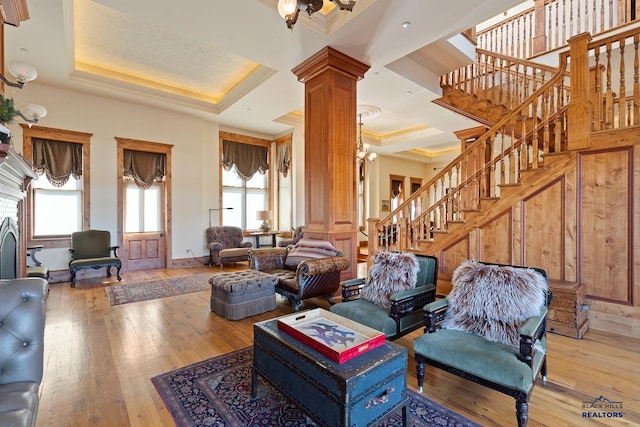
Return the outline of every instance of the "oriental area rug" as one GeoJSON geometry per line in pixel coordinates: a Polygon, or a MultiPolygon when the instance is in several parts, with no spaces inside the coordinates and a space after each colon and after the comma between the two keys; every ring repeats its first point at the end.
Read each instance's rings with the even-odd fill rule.
{"type": "MultiPolygon", "coordinates": [[[[258,398],[251,400],[252,359],[253,351],[252,346],[226,354],[200,362],[153,377],[151,380],[171,414],[177,426],[213,426],[246,427],[269,426],[307,427],[316,426],[297,406],[259,377],[258,398]]],[[[479,427],[480,425],[411,390],[407,390],[409,401],[407,407],[408,427],[436,426],[479,427]]],[[[382,425],[393,427],[402,425],[401,411],[399,410],[385,418],[382,425]]]]}
{"type": "Polygon", "coordinates": [[[211,289],[209,280],[215,273],[203,273],[195,275],[128,284],[107,286],[106,290],[109,300],[111,306],[179,295],[211,289]]]}

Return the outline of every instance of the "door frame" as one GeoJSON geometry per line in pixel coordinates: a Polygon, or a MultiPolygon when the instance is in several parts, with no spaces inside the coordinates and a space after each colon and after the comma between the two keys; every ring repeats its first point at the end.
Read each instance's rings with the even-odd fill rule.
{"type": "MultiPolygon", "coordinates": [[[[119,244],[123,250],[127,250],[122,246],[124,243],[124,184],[123,175],[124,149],[165,154],[166,158],[166,165],[163,197],[164,201],[163,215],[164,227],[164,260],[165,268],[171,268],[172,252],[171,240],[172,230],[171,189],[172,183],[171,164],[171,151],[174,145],[126,138],[116,137],[117,145],[117,202],[118,208],[117,231],[117,237],[119,244]]],[[[123,263],[123,269],[127,268],[128,260],[121,256],[123,263]]]]}

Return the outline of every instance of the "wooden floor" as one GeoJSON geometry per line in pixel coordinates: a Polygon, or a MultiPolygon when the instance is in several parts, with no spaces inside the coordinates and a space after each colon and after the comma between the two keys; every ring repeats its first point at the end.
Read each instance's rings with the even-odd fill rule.
{"type": "MultiPolygon", "coordinates": [[[[79,281],[73,290],[68,283],[51,284],[47,305],[45,367],[37,426],[173,426],[172,419],[149,378],[167,371],[251,345],[253,323],[293,312],[287,302],[279,299],[276,311],[237,321],[229,321],[209,312],[210,291],[110,307],[103,283],[109,280],[88,279],[79,281]]],[[[548,337],[548,383],[537,383],[530,401],[528,426],[581,426],[640,425],[640,340],[590,330],[582,341],[553,334],[548,337]],[[581,419],[583,402],[590,402],[600,396],[623,403],[623,419],[581,419]]],[[[486,426],[515,426],[515,406],[514,399],[427,366],[425,392],[426,396],[486,426]]],[[[216,268],[199,268],[124,273],[122,284],[220,270],[216,268]]],[[[408,387],[416,389],[412,342],[421,332],[417,331],[395,342],[409,348],[408,387]]],[[[323,298],[304,302],[303,309],[329,306],[323,298]]]]}

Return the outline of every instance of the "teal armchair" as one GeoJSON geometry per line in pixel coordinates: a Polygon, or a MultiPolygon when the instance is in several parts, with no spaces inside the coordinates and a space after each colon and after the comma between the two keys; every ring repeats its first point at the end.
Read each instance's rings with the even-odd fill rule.
{"type": "Polygon", "coordinates": [[[438,269],[438,259],[433,256],[414,254],[419,267],[414,288],[401,291],[388,296],[390,308],[384,308],[361,297],[366,286],[377,286],[376,280],[369,280],[369,285],[365,279],[356,279],[348,280],[342,283],[342,296],[343,302],[332,306],[329,311],[385,333],[386,339],[395,340],[423,326],[423,309],[424,305],[435,300],[438,269]]]}
{"type": "Polygon", "coordinates": [[[71,275],[71,287],[75,287],[77,271],[81,269],[99,269],[106,266],[107,272],[107,277],[111,277],[111,267],[116,267],[117,271],[116,273],[118,281],[121,281],[120,271],[122,266],[121,261],[117,254],[117,250],[120,246],[111,246],[111,240],[109,231],[95,230],[86,230],[72,233],[71,238],[71,259],[69,263],[69,268],[71,275]]]}
{"type": "Polygon", "coordinates": [[[546,353],[546,323],[547,309],[551,299],[545,271],[537,268],[520,267],[467,261],[472,264],[472,271],[465,273],[465,277],[475,277],[464,285],[464,291],[455,295],[459,280],[456,268],[452,276],[453,289],[448,298],[440,299],[424,306],[425,333],[414,340],[414,348],[419,391],[422,392],[425,373],[424,365],[427,364],[516,398],[516,412],[518,427],[526,427],[528,419],[528,402],[539,374],[544,382],[547,374],[546,353]],[[475,301],[487,311],[487,316],[481,316],[464,302],[475,301]],[[525,320],[511,321],[512,306],[519,309],[518,316],[525,320]],[[489,298],[485,293],[488,288],[494,289],[489,298]],[[502,328],[509,333],[504,336],[497,332],[502,328]],[[526,311],[533,313],[529,318],[522,314],[526,311]],[[500,277],[511,278],[497,283],[500,277]],[[526,295],[540,294],[534,299],[526,295]],[[452,322],[450,318],[458,318],[459,322],[452,322]],[[457,305],[464,306],[464,310],[458,310],[457,305]],[[531,291],[520,292],[525,287],[531,291]],[[508,312],[508,316],[501,315],[508,312]]]}

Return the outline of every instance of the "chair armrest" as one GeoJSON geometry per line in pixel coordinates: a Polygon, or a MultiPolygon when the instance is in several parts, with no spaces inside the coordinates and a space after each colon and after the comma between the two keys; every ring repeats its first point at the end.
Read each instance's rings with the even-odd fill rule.
{"type": "Polygon", "coordinates": [[[520,336],[526,336],[532,338],[539,338],[539,334],[542,324],[546,320],[547,310],[545,306],[541,311],[540,315],[527,319],[520,329],[520,336]]]}
{"type": "Polygon", "coordinates": [[[448,298],[442,298],[442,299],[434,301],[428,304],[423,307],[423,311],[425,312],[424,318],[425,326],[425,333],[435,332],[438,328],[439,323],[444,319],[448,306],[448,298]]]}
{"type": "Polygon", "coordinates": [[[211,251],[215,251],[214,252],[218,251],[218,252],[223,249],[223,247],[222,243],[216,242],[210,242],[207,244],[207,248],[211,251]]]}
{"type": "Polygon", "coordinates": [[[350,264],[349,259],[343,256],[336,256],[334,257],[314,259],[310,259],[303,261],[297,266],[296,275],[300,275],[313,276],[333,272],[346,270],[350,264]]]}
{"type": "Polygon", "coordinates": [[[117,245],[110,247],[110,250],[114,252],[113,253],[114,257],[118,258],[117,251],[119,248],[119,246],[117,245]]]}
{"type": "Polygon", "coordinates": [[[287,252],[286,248],[267,248],[263,249],[251,249],[248,254],[250,267],[252,270],[265,271],[284,269],[287,252]]]}
{"type": "Polygon", "coordinates": [[[254,245],[251,242],[247,241],[242,241],[239,245],[238,247],[243,248],[250,248],[254,245]]]}
{"type": "Polygon", "coordinates": [[[542,307],[539,315],[527,319],[521,327],[520,332],[519,354],[517,358],[531,367],[533,362],[534,353],[537,349],[536,342],[542,338],[546,332],[546,325],[547,307],[542,307]]]}
{"type": "Polygon", "coordinates": [[[398,302],[407,299],[409,299],[424,295],[435,291],[435,286],[433,287],[426,285],[421,286],[414,288],[405,290],[394,294],[389,297],[391,302],[398,302]]]}
{"type": "Polygon", "coordinates": [[[350,279],[345,281],[341,283],[342,289],[342,296],[343,302],[347,302],[351,300],[351,297],[359,296],[361,292],[365,285],[365,279],[361,278],[357,278],[355,279],[350,279]]]}
{"type": "Polygon", "coordinates": [[[390,307],[390,314],[393,319],[400,318],[409,313],[422,309],[427,304],[431,302],[435,299],[435,286],[425,285],[399,292],[390,296],[389,298],[391,306],[390,307]]]}

